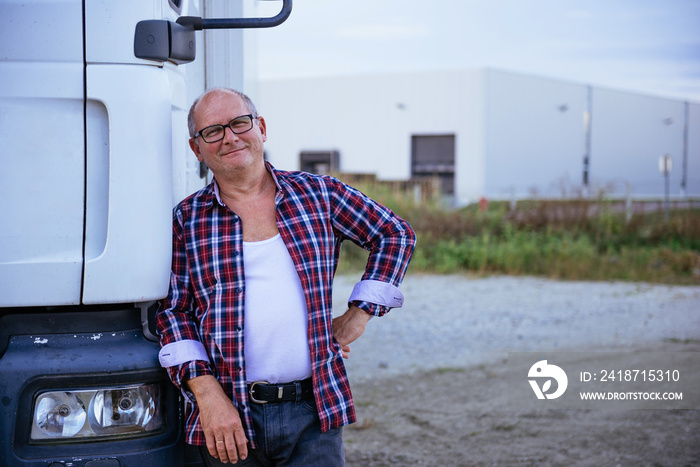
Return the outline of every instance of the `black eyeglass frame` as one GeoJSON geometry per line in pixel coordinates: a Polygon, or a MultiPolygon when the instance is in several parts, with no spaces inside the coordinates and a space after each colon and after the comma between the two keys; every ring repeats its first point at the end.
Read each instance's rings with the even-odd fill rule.
{"type": "Polygon", "coordinates": [[[251,114],[246,114],[234,118],[226,124],[221,124],[211,125],[200,130],[194,134],[193,138],[201,137],[204,142],[211,143],[217,142],[225,138],[225,134],[226,128],[228,128],[235,134],[241,134],[245,133],[249,131],[253,128],[253,120],[257,119],[258,117],[251,114]],[[222,127],[222,136],[217,139],[209,141],[203,136],[202,132],[215,127],[222,127]],[[250,122],[250,127],[243,131],[238,132],[234,130],[232,126],[233,122],[244,117],[249,118],[250,122]]]}

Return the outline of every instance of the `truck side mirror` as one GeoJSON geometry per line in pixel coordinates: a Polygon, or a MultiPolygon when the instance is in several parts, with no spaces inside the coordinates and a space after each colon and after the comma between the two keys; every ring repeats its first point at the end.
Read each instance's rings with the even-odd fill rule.
{"type": "Polygon", "coordinates": [[[188,63],[195,59],[196,49],[196,41],[194,29],[190,26],[185,26],[166,20],[146,20],[137,22],[134,43],[134,53],[136,57],[150,60],[165,61],[170,60],[177,64],[188,63]]]}
{"type": "Polygon", "coordinates": [[[189,63],[195,59],[196,46],[194,31],[206,29],[223,29],[256,28],[274,27],[284,22],[291,13],[293,0],[283,0],[282,8],[276,16],[267,18],[231,18],[211,19],[187,16],[179,17],[176,23],[165,20],[145,20],[137,23],[134,42],[134,54],[138,58],[161,61],[171,61],[178,64],[189,63]]]}

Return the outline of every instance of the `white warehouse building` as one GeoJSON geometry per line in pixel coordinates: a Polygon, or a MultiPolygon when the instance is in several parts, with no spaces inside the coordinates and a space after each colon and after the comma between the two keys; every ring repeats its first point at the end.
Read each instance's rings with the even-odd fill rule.
{"type": "Polygon", "coordinates": [[[258,106],[267,123],[266,158],[280,169],[298,169],[321,172],[371,173],[384,180],[405,180],[426,175],[439,175],[443,192],[457,207],[482,199],[513,199],[529,197],[560,197],[582,192],[597,193],[601,191],[610,196],[663,197],[666,181],[659,168],[661,157],[670,156],[672,166],[668,178],[670,195],[675,198],[700,196],[700,104],[631,93],[488,69],[490,70],[432,72],[261,81],[258,90],[258,106]]]}

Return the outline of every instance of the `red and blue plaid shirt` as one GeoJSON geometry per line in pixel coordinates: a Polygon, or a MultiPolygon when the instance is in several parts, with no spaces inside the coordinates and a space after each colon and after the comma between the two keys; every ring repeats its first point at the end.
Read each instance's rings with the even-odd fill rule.
{"type": "MultiPolygon", "coordinates": [[[[332,285],[342,241],[348,239],[370,251],[365,271],[349,300],[373,315],[380,316],[403,303],[399,289],[415,245],[415,234],[409,225],[390,210],[334,178],[299,172],[278,171],[268,164],[276,184],[277,227],[299,274],[308,310],[308,334],[314,390],[322,432],[355,422],[355,413],[349,385],[339,345],[332,337],[332,285]]],[[[244,304],[246,283],[243,265],[242,230],[240,218],[220,201],[215,181],[181,202],[174,210],[173,233],[173,260],[169,295],[163,300],[157,319],[161,340],[161,362],[167,369],[173,382],[186,395],[186,442],[204,446],[205,441],[194,397],[182,386],[188,379],[203,375],[214,375],[241,413],[245,429],[252,446],[256,446],[250,415],[244,357],[244,304]]]]}

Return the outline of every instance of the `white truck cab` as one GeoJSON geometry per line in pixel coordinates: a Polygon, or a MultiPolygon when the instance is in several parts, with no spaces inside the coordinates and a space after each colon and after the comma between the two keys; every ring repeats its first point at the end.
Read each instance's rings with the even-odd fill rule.
{"type": "MultiPolygon", "coordinates": [[[[0,287],[0,466],[176,466],[198,461],[184,457],[178,396],[157,364],[158,347],[149,318],[156,300],[167,295],[171,256],[172,205],[206,183],[206,170],[188,153],[186,119],[189,104],[211,81],[204,56],[212,50],[235,48],[238,37],[230,31],[207,31],[206,41],[202,29],[269,27],[282,23],[291,12],[291,0],[284,0],[280,14],[273,18],[243,18],[241,2],[190,0],[33,0],[0,0],[0,287]],[[206,19],[204,10],[227,10],[234,18],[206,19]]],[[[241,52],[218,58],[229,69],[242,73],[244,62],[241,52]]],[[[221,83],[239,86],[240,76],[221,83]]]]}

